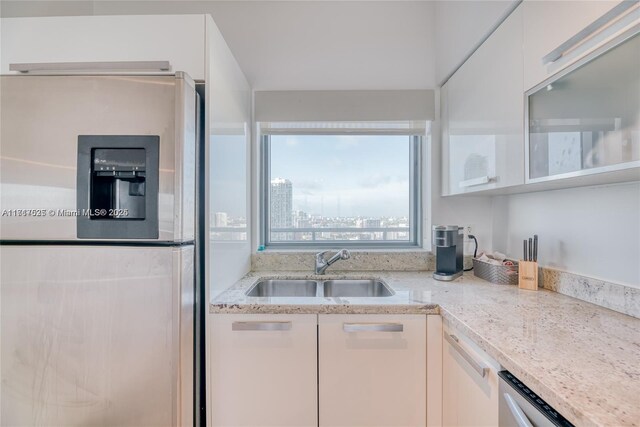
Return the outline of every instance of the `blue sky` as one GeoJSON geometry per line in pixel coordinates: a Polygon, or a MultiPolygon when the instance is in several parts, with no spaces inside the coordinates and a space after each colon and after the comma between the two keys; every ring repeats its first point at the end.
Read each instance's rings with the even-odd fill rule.
{"type": "Polygon", "coordinates": [[[310,136],[283,135],[271,137],[271,178],[287,178],[293,183],[293,204],[295,210],[302,210],[311,214],[327,216],[409,216],[409,156],[410,138],[406,136],[353,136],[349,135],[329,136],[316,135],[310,136]]]}

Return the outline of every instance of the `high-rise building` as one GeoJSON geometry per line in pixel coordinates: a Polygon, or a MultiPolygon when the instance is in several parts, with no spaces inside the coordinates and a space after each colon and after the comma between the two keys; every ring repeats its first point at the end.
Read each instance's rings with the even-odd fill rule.
{"type": "MultiPolygon", "coordinates": [[[[271,228],[289,228],[293,226],[292,195],[292,183],[288,179],[276,178],[270,182],[270,206],[271,228]]],[[[286,236],[279,236],[279,238],[286,238],[286,236]]]]}

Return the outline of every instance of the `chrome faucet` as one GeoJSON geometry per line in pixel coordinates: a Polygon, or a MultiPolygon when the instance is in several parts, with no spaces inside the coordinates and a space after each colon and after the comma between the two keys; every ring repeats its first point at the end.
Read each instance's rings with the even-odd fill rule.
{"type": "Polygon", "coordinates": [[[341,249],[334,255],[328,260],[324,260],[324,255],[330,251],[323,251],[316,254],[315,265],[315,274],[321,275],[324,274],[327,268],[339,260],[345,260],[350,258],[350,252],[345,249],[341,249]]]}

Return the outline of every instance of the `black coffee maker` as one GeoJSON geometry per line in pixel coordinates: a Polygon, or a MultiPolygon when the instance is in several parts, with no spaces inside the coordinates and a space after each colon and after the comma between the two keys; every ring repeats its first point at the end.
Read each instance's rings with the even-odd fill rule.
{"type": "Polygon", "coordinates": [[[432,226],[432,243],[436,248],[436,270],[433,274],[433,278],[437,280],[447,281],[451,281],[459,277],[463,274],[463,247],[464,237],[463,228],[456,225],[450,225],[446,226],[432,226]]]}

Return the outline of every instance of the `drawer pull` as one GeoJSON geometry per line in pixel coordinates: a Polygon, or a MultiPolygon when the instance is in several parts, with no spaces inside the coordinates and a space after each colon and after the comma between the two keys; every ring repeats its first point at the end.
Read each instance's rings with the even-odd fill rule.
{"type": "Polygon", "coordinates": [[[444,337],[450,344],[483,379],[486,375],[489,368],[485,365],[477,361],[467,352],[461,347],[459,343],[459,339],[454,335],[447,334],[445,333],[444,337]]]}
{"type": "Polygon", "coordinates": [[[291,321],[237,321],[232,323],[232,331],[286,331],[290,330],[292,326],[291,321]]]}
{"type": "Polygon", "coordinates": [[[403,332],[403,324],[399,323],[343,323],[343,331],[346,332],[403,332]]]}

